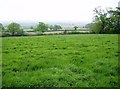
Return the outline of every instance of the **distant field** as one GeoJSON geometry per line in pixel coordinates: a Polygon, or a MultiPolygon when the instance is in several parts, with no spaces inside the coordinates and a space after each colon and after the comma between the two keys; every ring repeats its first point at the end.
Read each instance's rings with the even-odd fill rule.
{"type": "Polygon", "coordinates": [[[18,37],[6,37],[2,39],[2,49],[3,47],[2,54],[2,65],[3,87],[56,87],[107,87],[113,87],[118,86],[118,52],[119,54],[118,47],[118,35],[108,34],[105,35],[101,34],[80,34],[78,35],[62,35],[44,36],[40,36],[18,37]]]}
{"type": "MultiPolygon", "coordinates": [[[[78,34],[83,33],[90,33],[91,31],[87,28],[80,28],[76,30],[73,29],[75,28],[70,27],[72,28],[66,29],[66,30],[68,32],[65,33],[70,33],[69,34],[74,32],[75,33],[76,32],[77,34],[80,33],[78,34]]],[[[45,32],[41,33],[42,34],[46,35],[59,34],[64,34],[64,32],[65,32],[65,29],[60,29],[58,30],[49,30],[45,32]]],[[[23,34],[28,35],[37,35],[38,33],[33,31],[33,29],[24,29],[25,33],[23,34]]]]}

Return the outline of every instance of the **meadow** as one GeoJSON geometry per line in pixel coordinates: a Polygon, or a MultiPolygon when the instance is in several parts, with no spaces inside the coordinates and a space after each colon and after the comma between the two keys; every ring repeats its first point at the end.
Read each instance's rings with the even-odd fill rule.
{"type": "Polygon", "coordinates": [[[37,36],[15,37],[3,37],[2,40],[2,78],[3,78],[2,82],[2,86],[5,87],[117,87],[118,85],[118,53],[120,53],[118,50],[118,35],[112,34],[81,34],[77,35],[61,35],[37,36]]]}

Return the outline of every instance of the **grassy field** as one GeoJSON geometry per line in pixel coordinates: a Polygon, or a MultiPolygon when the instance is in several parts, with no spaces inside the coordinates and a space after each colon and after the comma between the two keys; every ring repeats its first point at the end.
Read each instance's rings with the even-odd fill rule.
{"type": "Polygon", "coordinates": [[[119,54],[118,47],[118,35],[108,34],[105,35],[101,34],[97,35],[93,34],[82,34],[78,35],[62,35],[44,36],[40,36],[18,37],[6,37],[2,39],[2,49],[3,47],[2,54],[2,65],[3,87],[56,87],[111,87],[118,86],[118,52],[119,54]]]}

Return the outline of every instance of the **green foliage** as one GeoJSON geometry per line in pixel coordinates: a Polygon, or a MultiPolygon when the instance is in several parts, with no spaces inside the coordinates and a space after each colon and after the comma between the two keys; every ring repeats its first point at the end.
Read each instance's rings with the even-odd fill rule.
{"type": "Polygon", "coordinates": [[[24,33],[23,29],[21,29],[17,31],[17,35],[21,35],[19,36],[24,35],[24,33]]]}
{"type": "Polygon", "coordinates": [[[3,25],[2,24],[1,22],[0,25],[0,31],[4,31],[5,29],[3,25]]]}
{"type": "Polygon", "coordinates": [[[89,28],[90,27],[92,23],[89,23],[85,25],[85,28],[89,28]]]}
{"type": "Polygon", "coordinates": [[[102,10],[99,6],[98,8],[95,8],[94,13],[95,11],[94,21],[91,25],[90,27],[93,32],[98,33],[118,33],[116,34],[120,33],[120,25],[119,27],[120,23],[120,11],[118,10],[112,10],[110,9],[109,11],[109,9],[105,11],[106,10],[102,10]]]}
{"type": "Polygon", "coordinates": [[[4,36],[2,35],[6,34],[6,30],[2,24],[1,22],[0,24],[0,36],[4,36]]]}
{"type": "Polygon", "coordinates": [[[74,26],[74,29],[77,30],[78,26],[74,26]]]}
{"type": "Polygon", "coordinates": [[[92,32],[96,33],[100,33],[102,28],[101,24],[103,23],[100,22],[96,22],[98,23],[91,23],[90,27],[92,32]]]}
{"type": "Polygon", "coordinates": [[[39,22],[39,23],[35,29],[34,30],[34,31],[39,32],[43,32],[47,30],[48,30],[48,25],[42,22],[39,22]]]}
{"type": "Polygon", "coordinates": [[[22,35],[23,31],[24,30],[20,29],[20,24],[16,23],[17,22],[13,22],[8,25],[7,29],[11,34],[12,35],[22,35]]]}
{"type": "Polygon", "coordinates": [[[50,30],[53,30],[55,28],[53,27],[55,26],[51,25],[49,26],[50,30]]]}
{"type": "Polygon", "coordinates": [[[113,28],[111,29],[113,33],[120,33],[120,10],[110,10],[107,12],[111,15],[109,19],[108,17],[109,25],[110,28],[113,28]]]}
{"type": "Polygon", "coordinates": [[[54,30],[62,29],[63,28],[59,25],[54,25],[53,31],[54,30]]]}
{"type": "Polygon", "coordinates": [[[33,26],[31,26],[30,29],[33,29],[33,26]]]}
{"type": "Polygon", "coordinates": [[[89,34],[85,35],[81,34],[79,35],[65,35],[43,36],[21,37],[6,37],[2,38],[2,86],[5,87],[113,87],[118,86],[118,53],[120,53],[118,49],[118,35],[99,34],[97,35],[93,34],[89,34]]]}
{"type": "Polygon", "coordinates": [[[50,30],[58,30],[63,28],[59,25],[51,25],[49,26],[50,30]]]}

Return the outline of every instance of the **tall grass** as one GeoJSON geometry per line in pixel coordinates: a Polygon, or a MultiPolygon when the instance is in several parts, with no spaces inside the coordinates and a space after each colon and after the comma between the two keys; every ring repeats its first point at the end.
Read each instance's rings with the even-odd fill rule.
{"type": "Polygon", "coordinates": [[[59,35],[47,36],[15,37],[7,37],[3,38],[2,48],[2,55],[3,57],[2,62],[3,70],[2,68],[3,80],[3,87],[113,87],[118,86],[118,51],[118,36],[116,35],[101,34],[97,35],[93,34],[82,34],[78,35],[59,35]]]}

